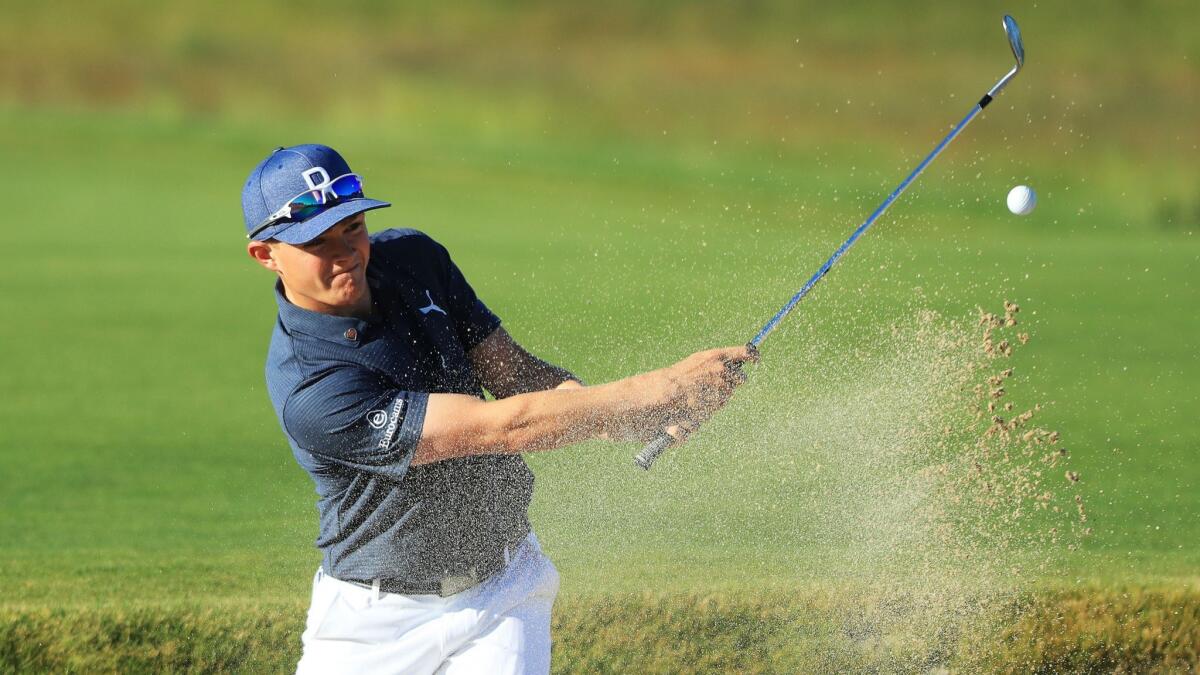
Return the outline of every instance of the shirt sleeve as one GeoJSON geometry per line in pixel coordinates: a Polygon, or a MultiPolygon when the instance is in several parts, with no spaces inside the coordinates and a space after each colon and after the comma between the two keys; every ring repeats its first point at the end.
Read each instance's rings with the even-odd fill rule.
{"type": "Polygon", "coordinates": [[[325,371],[306,380],[286,401],[282,417],[284,429],[300,448],[322,459],[357,470],[383,475],[394,480],[402,479],[410,466],[422,429],[428,398],[428,393],[404,391],[388,386],[373,373],[362,368],[342,367],[325,371]]]}
{"type": "Polygon", "coordinates": [[[469,351],[480,343],[501,325],[501,319],[495,314],[479,299],[461,271],[451,258],[445,248],[436,244],[442,255],[443,265],[442,272],[449,298],[449,313],[454,323],[457,334],[466,351],[469,351]]]}

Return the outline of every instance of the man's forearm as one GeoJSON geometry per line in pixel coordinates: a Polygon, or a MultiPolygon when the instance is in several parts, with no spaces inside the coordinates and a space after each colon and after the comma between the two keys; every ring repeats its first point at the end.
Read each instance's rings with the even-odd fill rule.
{"type": "Polygon", "coordinates": [[[652,424],[645,414],[646,388],[655,386],[642,375],[591,387],[572,385],[516,395],[492,401],[483,401],[467,396],[448,394],[430,395],[422,437],[413,464],[418,464],[477,454],[514,454],[547,450],[603,436],[619,436],[638,423],[652,424]]]}
{"type": "Polygon", "coordinates": [[[587,387],[573,385],[486,401],[463,394],[434,394],[429,397],[414,463],[419,464],[475,454],[513,454],[551,449],[598,437],[634,439],[674,425],[684,431],[703,421],[727,401],[734,388],[746,378],[739,364],[756,359],[753,349],[743,346],[700,351],[670,366],[606,384],[587,387]]]}

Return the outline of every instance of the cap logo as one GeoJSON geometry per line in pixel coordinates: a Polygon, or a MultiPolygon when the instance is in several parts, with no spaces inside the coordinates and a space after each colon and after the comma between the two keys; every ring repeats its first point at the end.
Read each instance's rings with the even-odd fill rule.
{"type": "Polygon", "coordinates": [[[309,188],[315,189],[330,182],[330,177],[324,168],[320,167],[314,167],[301,173],[302,176],[309,188]]]}

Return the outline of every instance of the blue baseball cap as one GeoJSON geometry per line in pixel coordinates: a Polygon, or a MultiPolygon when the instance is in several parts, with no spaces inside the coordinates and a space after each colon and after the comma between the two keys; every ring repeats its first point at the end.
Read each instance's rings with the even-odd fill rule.
{"type": "MultiPolygon", "coordinates": [[[[327,145],[307,144],[277,149],[252,170],[243,188],[242,197],[243,212],[247,234],[251,233],[269,217],[297,196],[352,171],[341,155],[327,145]]],[[[285,220],[272,225],[252,236],[256,240],[274,239],[291,244],[302,244],[317,237],[343,219],[361,212],[390,206],[390,203],[362,197],[355,197],[342,200],[330,207],[302,221],[285,220]]]]}

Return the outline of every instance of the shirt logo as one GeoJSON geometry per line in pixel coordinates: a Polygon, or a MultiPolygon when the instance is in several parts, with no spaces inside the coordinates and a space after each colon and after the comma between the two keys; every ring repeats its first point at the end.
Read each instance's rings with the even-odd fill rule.
{"type": "Polygon", "coordinates": [[[425,291],[430,303],[428,306],[418,309],[423,315],[427,315],[432,312],[435,311],[442,313],[443,315],[447,315],[447,313],[433,301],[429,290],[425,291]]]}
{"type": "Polygon", "coordinates": [[[382,429],[387,425],[388,419],[388,413],[383,410],[373,410],[367,414],[367,421],[370,426],[375,429],[382,429]]]}
{"type": "MultiPolygon", "coordinates": [[[[391,411],[391,418],[380,440],[376,446],[381,449],[387,449],[390,445],[395,435],[401,420],[401,415],[405,402],[405,398],[397,397],[391,411]]],[[[385,418],[388,413],[384,413],[385,418]]]]}

